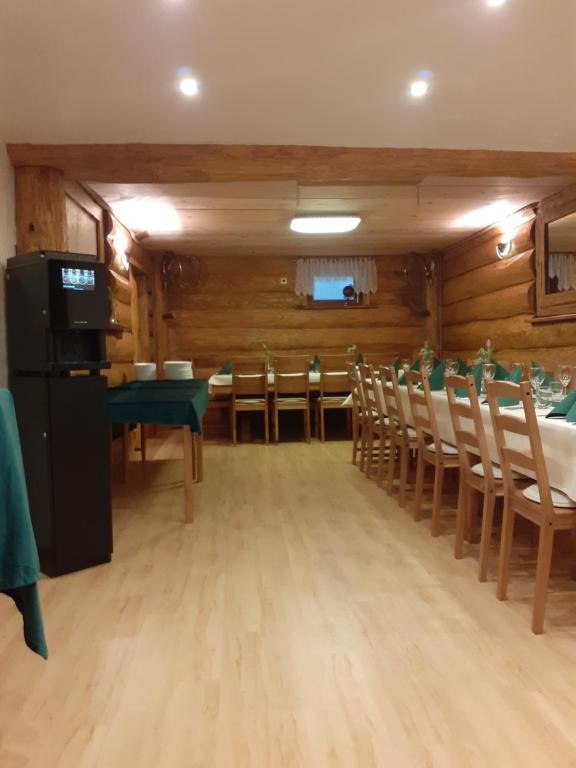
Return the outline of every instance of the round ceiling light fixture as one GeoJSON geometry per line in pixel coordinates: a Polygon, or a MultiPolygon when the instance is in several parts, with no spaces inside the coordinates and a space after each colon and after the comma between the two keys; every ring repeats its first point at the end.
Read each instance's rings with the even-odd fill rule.
{"type": "Polygon", "coordinates": [[[488,6],[491,7],[499,7],[505,4],[506,0],[486,0],[488,6]]]}
{"type": "Polygon", "coordinates": [[[417,80],[412,82],[410,86],[410,93],[412,97],[416,98],[420,98],[424,97],[427,93],[429,89],[429,84],[424,80],[417,80]]]}
{"type": "Polygon", "coordinates": [[[195,78],[187,76],[188,77],[184,77],[180,80],[179,87],[180,91],[185,95],[191,97],[198,95],[199,91],[199,86],[198,82],[195,78]]]}
{"type": "Polygon", "coordinates": [[[294,217],[290,224],[290,229],[296,233],[305,234],[341,234],[351,232],[357,228],[361,222],[360,216],[351,216],[343,215],[341,216],[302,216],[294,217]]]}

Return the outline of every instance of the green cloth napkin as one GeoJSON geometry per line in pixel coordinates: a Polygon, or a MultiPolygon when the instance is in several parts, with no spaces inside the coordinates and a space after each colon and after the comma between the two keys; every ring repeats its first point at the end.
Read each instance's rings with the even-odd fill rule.
{"type": "Polygon", "coordinates": [[[566,418],[567,421],[576,421],[576,390],[574,390],[566,396],[545,418],[566,418]]]}
{"type": "Polygon", "coordinates": [[[231,375],[232,373],[232,364],[230,360],[226,360],[219,371],[219,374],[224,375],[231,375]]]}
{"type": "MultiPolygon", "coordinates": [[[[469,373],[473,374],[477,394],[480,395],[482,386],[482,371],[483,363],[478,363],[469,373]]],[[[495,366],[495,380],[505,380],[508,375],[508,371],[499,364],[494,361],[492,361],[495,366]]],[[[467,397],[468,394],[466,390],[463,389],[455,391],[456,397],[467,397]]]]}
{"type": "Polygon", "coordinates": [[[320,369],[320,359],[318,355],[314,355],[314,356],[311,361],[309,370],[312,372],[318,372],[320,369]]]}
{"type": "MultiPolygon", "coordinates": [[[[507,375],[504,380],[512,383],[519,384],[522,380],[523,367],[519,365],[514,368],[512,372],[507,375]]],[[[497,402],[498,406],[503,407],[513,406],[519,404],[519,400],[512,399],[503,397],[498,397],[497,402]]]]}
{"type": "Polygon", "coordinates": [[[356,365],[361,365],[364,363],[364,359],[363,354],[359,353],[356,359],[356,365]]]}
{"type": "Polygon", "coordinates": [[[400,369],[400,358],[397,357],[393,360],[392,365],[397,375],[400,369]]]}
{"type": "MultiPolygon", "coordinates": [[[[429,378],[430,391],[440,391],[444,389],[445,361],[441,361],[433,370],[429,378]]],[[[462,360],[458,359],[458,370],[457,375],[465,376],[469,372],[469,368],[462,360]]]]}
{"type": "MultiPolygon", "coordinates": [[[[410,367],[411,372],[412,371],[419,371],[420,369],[420,360],[418,359],[414,361],[410,367]]],[[[404,373],[402,373],[398,381],[398,384],[404,386],[407,384],[404,380],[404,373]]]]}
{"type": "Polygon", "coordinates": [[[30,517],[22,457],[13,401],[12,396],[8,390],[0,389],[0,591],[12,598],[23,617],[25,641],[29,648],[46,659],[48,654],[46,645],[41,611],[36,582],[40,579],[39,560],[30,517]]]}

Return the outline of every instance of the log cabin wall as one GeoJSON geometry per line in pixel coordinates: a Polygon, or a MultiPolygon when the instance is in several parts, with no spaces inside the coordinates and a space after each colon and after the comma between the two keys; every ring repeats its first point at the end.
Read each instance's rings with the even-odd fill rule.
{"type": "Polygon", "coordinates": [[[576,361],[576,323],[560,322],[549,324],[533,324],[535,312],[535,228],[533,220],[520,226],[514,238],[512,254],[506,260],[499,260],[496,255],[496,245],[502,240],[501,229],[495,226],[445,251],[443,261],[442,317],[444,353],[457,356],[465,360],[472,358],[488,337],[493,341],[496,360],[506,363],[537,361],[546,366],[552,366],[556,363],[576,361]]]}
{"type": "Polygon", "coordinates": [[[391,354],[411,355],[421,344],[426,334],[426,318],[407,307],[402,300],[405,281],[402,272],[405,260],[400,256],[377,257],[379,288],[369,307],[358,309],[300,309],[294,290],[296,264],[294,259],[286,257],[214,257],[203,259],[199,285],[184,291],[170,291],[165,295],[166,311],[171,318],[168,322],[167,356],[172,359],[193,359],[197,375],[208,375],[219,370],[224,362],[234,356],[262,355],[264,343],[274,353],[344,353],[350,345],[356,344],[359,352],[383,352],[391,354]],[[287,278],[287,284],[282,284],[281,278],[287,278]]]}

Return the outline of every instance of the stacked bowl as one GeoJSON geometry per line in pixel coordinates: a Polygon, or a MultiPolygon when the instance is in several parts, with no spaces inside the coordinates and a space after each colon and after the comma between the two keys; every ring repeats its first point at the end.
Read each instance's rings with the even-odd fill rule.
{"type": "Polygon", "coordinates": [[[146,362],[144,363],[135,363],[135,368],[136,380],[141,381],[156,380],[156,363],[150,362],[146,362]]]}
{"type": "Polygon", "coordinates": [[[174,380],[179,380],[192,379],[193,377],[192,361],[166,361],[164,364],[164,371],[165,379],[174,380]]]}

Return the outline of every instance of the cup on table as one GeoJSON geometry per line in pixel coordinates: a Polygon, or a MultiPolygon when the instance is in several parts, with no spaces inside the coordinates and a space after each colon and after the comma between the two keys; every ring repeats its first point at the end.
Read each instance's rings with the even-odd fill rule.
{"type": "Polygon", "coordinates": [[[561,402],[564,397],[564,386],[561,381],[555,380],[550,383],[550,388],[551,398],[550,396],[551,405],[554,406],[561,402]]]}
{"type": "Polygon", "coordinates": [[[485,363],[482,367],[482,394],[486,394],[486,385],[494,380],[496,372],[496,368],[495,364],[491,363],[485,363]]]}
{"type": "Polygon", "coordinates": [[[559,364],[557,368],[557,377],[562,386],[562,394],[566,397],[567,388],[571,382],[573,377],[573,370],[572,366],[563,364],[559,364]]]}
{"type": "Polygon", "coordinates": [[[521,372],[521,379],[524,380],[524,377],[526,373],[526,366],[524,362],[515,362],[512,367],[512,371],[514,371],[519,368],[520,368],[521,372]]]}
{"type": "Polygon", "coordinates": [[[543,370],[540,366],[534,364],[530,366],[529,375],[529,379],[532,387],[533,393],[535,400],[537,406],[538,403],[539,395],[539,391],[543,383],[545,378],[545,374],[543,370]]]}
{"type": "Polygon", "coordinates": [[[551,406],[552,402],[552,392],[551,385],[541,385],[538,391],[538,395],[537,408],[543,409],[547,409],[551,406]]]}

